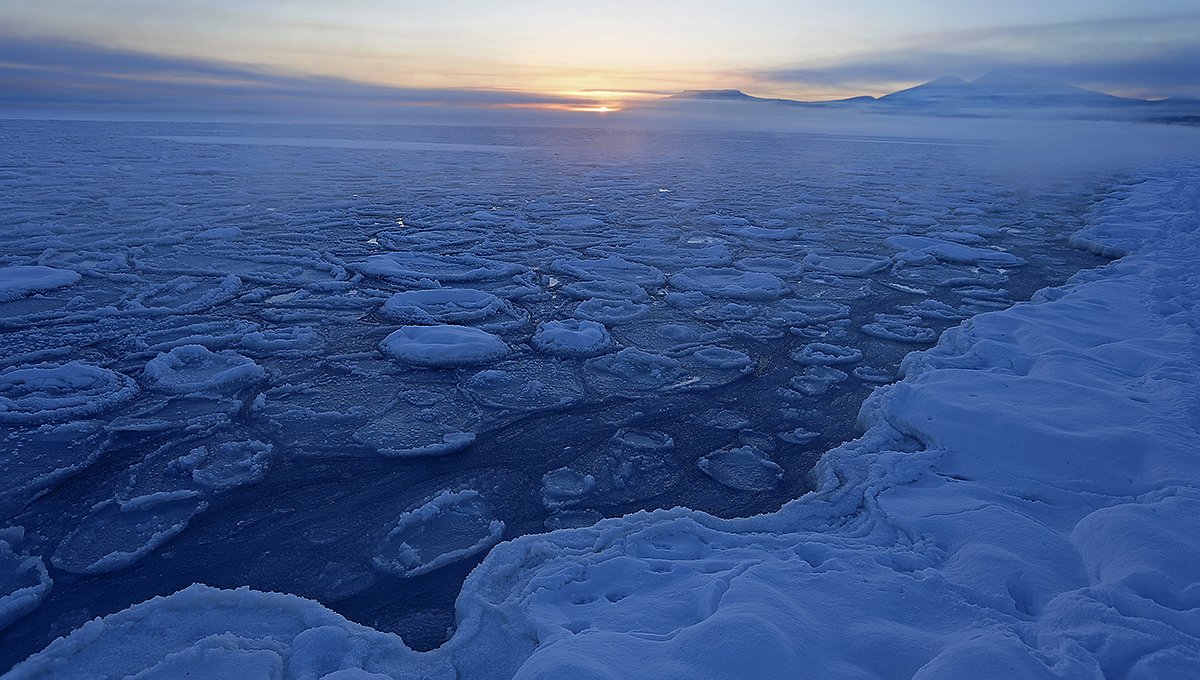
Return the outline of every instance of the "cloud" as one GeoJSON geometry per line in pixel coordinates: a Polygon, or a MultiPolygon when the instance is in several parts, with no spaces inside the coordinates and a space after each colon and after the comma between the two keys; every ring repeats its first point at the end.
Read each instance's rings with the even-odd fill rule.
{"type": "Polygon", "coordinates": [[[746,72],[746,77],[761,83],[812,89],[821,88],[854,93],[880,93],[946,75],[972,77],[998,68],[1021,76],[1049,78],[1106,91],[1154,96],[1200,95],[1200,34],[1194,30],[1200,17],[1189,16],[1071,22],[1026,26],[1013,26],[923,35],[902,46],[860,53],[831,62],[809,63],[746,72]]]}
{"type": "Polygon", "coordinates": [[[401,106],[476,107],[563,107],[596,104],[586,97],[568,97],[516,90],[457,88],[403,88],[328,77],[315,77],[277,73],[263,68],[121,50],[75,41],[7,36],[0,43],[0,69],[4,85],[0,92],[0,107],[13,108],[125,111],[136,112],[302,114],[306,116],[381,117],[401,106]]]}

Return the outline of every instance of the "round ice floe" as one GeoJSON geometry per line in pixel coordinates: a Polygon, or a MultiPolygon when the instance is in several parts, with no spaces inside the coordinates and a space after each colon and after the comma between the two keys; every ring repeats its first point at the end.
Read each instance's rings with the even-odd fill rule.
{"type": "Polygon", "coordinates": [[[741,446],[718,450],[700,459],[697,463],[698,468],[719,483],[732,489],[746,491],[761,491],[773,488],[783,479],[783,469],[768,458],[767,454],[756,448],[748,446],[741,446]]]}
{"type": "Polygon", "coordinates": [[[503,522],[495,518],[489,504],[474,489],[454,492],[444,491],[432,500],[416,509],[404,514],[378,547],[373,563],[379,570],[402,577],[411,577],[420,575],[487,550],[500,541],[505,527],[503,522]]]}
{"type": "Polygon", "coordinates": [[[498,337],[478,328],[448,325],[404,326],[387,336],[380,344],[381,351],[386,355],[400,362],[420,367],[433,368],[444,368],[477,365],[496,361],[508,355],[510,349],[506,343],[498,337]]]}
{"type": "Polygon", "coordinates": [[[551,510],[576,501],[593,490],[596,485],[596,480],[592,475],[583,473],[567,467],[563,467],[546,473],[542,478],[542,486],[543,504],[551,510]]]}
{"type": "Polygon", "coordinates": [[[115,571],[130,566],[184,530],[193,517],[207,508],[207,504],[196,491],[183,490],[170,492],[160,492],[129,499],[113,498],[97,504],[72,532],[59,544],[51,559],[53,566],[71,573],[92,574],[115,571]]]}
{"type": "Polygon", "coordinates": [[[861,327],[863,332],[874,337],[905,343],[920,344],[930,343],[937,339],[937,332],[933,329],[922,325],[920,317],[912,316],[901,316],[885,314],[876,314],[874,322],[866,324],[861,327]]]}
{"type": "Polygon", "coordinates": [[[802,427],[798,427],[787,432],[779,433],[778,438],[782,441],[796,445],[802,445],[810,443],[822,435],[818,432],[808,430],[802,427]]]}
{"type": "Polygon", "coordinates": [[[690,355],[699,362],[704,365],[720,369],[732,369],[743,370],[751,368],[755,363],[752,357],[742,352],[722,347],[713,346],[702,348],[690,355]]]}
{"type": "Polygon", "coordinates": [[[790,358],[803,365],[837,365],[855,363],[862,360],[862,351],[854,348],[818,342],[809,344],[793,352],[790,358]]]}
{"type": "Polygon", "coordinates": [[[811,253],[802,260],[807,271],[825,272],[841,276],[862,277],[887,268],[891,263],[891,259],[886,257],[867,255],[843,254],[823,254],[811,253]]]}
{"type": "Polygon", "coordinates": [[[0,303],[7,302],[37,293],[72,285],[81,279],[81,275],[74,271],[41,266],[23,266],[0,267],[0,303]]]}
{"type": "Polygon", "coordinates": [[[468,324],[486,319],[500,311],[505,302],[493,294],[473,289],[438,288],[423,290],[414,290],[397,293],[388,300],[379,311],[380,315],[391,320],[406,324],[468,324]]]}
{"type": "Polygon", "coordinates": [[[645,238],[626,245],[596,247],[591,250],[618,255],[629,260],[657,267],[673,269],[689,266],[712,266],[728,264],[731,258],[729,249],[725,241],[717,238],[700,236],[690,237],[667,241],[660,238],[645,238]]]}
{"type": "Polygon", "coordinates": [[[797,259],[775,256],[752,256],[736,261],[733,266],[741,270],[768,273],[787,278],[797,278],[803,273],[803,263],[797,259]]]}
{"type": "Polygon", "coordinates": [[[315,329],[309,326],[294,326],[286,328],[270,329],[246,334],[241,340],[241,347],[249,353],[262,356],[281,355],[302,355],[316,353],[321,347],[321,337],[315,329]]]}
{"type": "Polygon", "coordinates": [[[126,339],[126,344],[132,349],[157,352],[164,352],[178,346],[190,344],[200,344],[214,350],[226,348],[238,344],[244,336],[258,330],[258,324],[242,320],[222,320],[185,323],[194,316],[169,317],[151,330],[126,339]]]}
{"type": "Polygon", "coordinates": [[[572,283],[562,288],[562,292],[570,297],[580,300],[584,300],[592,298],[602,298],[624,300],[635,302],[644,302],[648,300],[649,296],[644,288],[636,284],[618,280],[589,280],[572,283]]]}
{"type": "Polygon", "coordinates": [[[405,457],[426,457],[446,455],[463,450],[474,442],[481,417],[478,406],[465,392],[458,390],[432,390],[416,389],[402,392],[388,408],[353,433],[354,440],[386,456],[405,457]]]}
{"type": "Polygon", "coordinates": [[[956,321],[968,318],[967,314],[945,303],[930,299],[925,299],[913,304],[900,307],[900,310],[925,319],[956,321]]]}
{"type": "Polygon", "coordinates": [[[896,379],[892,372],[886,369],[882,368],[866,366],[860,366],[855,368],[852,372],[856,377],[865,382],[880,384],[884,384],[892,382],[896,379]]]}
{"type": "Polygon", "coordinates": [[[711,409],[703,414],[701,421],[705,426],[725,430],[738,431],[750,427],[750,421],[744,413],[738,411],[727,409],[711,409]]]}
{"type": "Polygon", "coordinates": [[[593,298],[580,303],[574,311],[574,316],[608,325],[613,325],[630,322],[645,316],[650,310],[649,306],[626,300],[599,298],[593,298]]]}
{"type": "Polygon", "coordinates": [[[849,317],[850,307],[844,303],[828,300],[784,299],[763,308],[762,313],[763,319],[771,323],[792,326],[802,326],[845,318],[849,317]]]}
{"type": "Polygon", "coordinates": [[[541,323],[533,337],[533,344],[539,349],[552,355],[566,357],[591,357],[608,351],[613,345],[612,338],[604,325],[595,321],[569,319],[548,321],[541,323]]]}
{"type": "Polygon", "coordinates": [[[649,353],[635,348],[626,348],[616,353],[587,360],[585,367],[585,379],[591,384],[599,389],[616,393],[630,393],[649,392],[670,387],[682,378],[681,364],[678,360],[658,354],[649,353]]]}
{"type": "Polygon", "coordinates": [[[129,303],[132,308],[145,310],[162,314],[199,312],[230,300],[236,295],[242,284],[241,278],[231,274],[218,281],[199,279],[189,276],[181,276],[167,282],[138,291],[129,303]]]}
{"type": "Polygon", "coordinates": [[[215,353],[200,345],[185,345],[160,354],[148,362],[143,373],[143,380],[151,389],[170,394],[184,394],[204,392],[228,395],[246,387],[262,382],[266,379],[265,371],[252,360],[232,352],[215,353]]]}
{"type": "Polygon", "coordinates": [[[891,246],[899,250],[910,251],[931,255],[942,261],[963,264],[987,264],[995,266],[1010,267],[1025,264],[1023,259],[1008,252],[970,246],[926,236],[910,235],[895,235],[885,241],[891,246]]]}
{"type": "Polygon", "coordinates": [[[551,269],[558,273],[581,279],[606,280],[619,280],[645,287],[661,287],[666,279],[662,272],[651,266],[629,261],[616,256],[600,259],[561,259],[551,262],[551,269]]]}
{"type": "Polygon", "coordinates": [[[526,268],[519,265],[491,260],[470,255],[442,255],[420,252],[399,252],[370,256],[357,267],[365,275],[401,281],[414,281],[425,279],[441,282],[492,281],[513,277],[525,272],[526,268]]]}
{"type": "Polygon", "coordinates": [[[848,374],[828,366],[810,366],[798,375],[790,379],[789,383],[792,388],[805,395],[812,396],[823,394],[833,385],[848,379],[848,374]]]}
{"type": "Polygon", "coordinates": [[[259,482],[266,477],[274,446],[255,440],[249,440],[201,446],[194,448],[186,455],[173,462],[173,469],[188,474],[197,485],[213,491],[223,491],[259,482]]]}
{"type": "Polygon", "coordinates": [[[98,421],[76,421],[57,425],[47,424],[35,429],[17,430],[0,439],[0,450],[6,453],[0,457],[0,478],[5,482],[0,487],[0,514],[10,507],[18,507],[32,500],[64,479],[93,464],[105,450],[107,439],[98,421]]]}
{"type": "Polygon", "coordinates": [[[584,398],[583,387],[572,370],[557,363],[542,362],[529,364],[521,364],[480,371],[464,382],[464,388],[479,402],[490,407],[522,411],[534,411],[564,409],[580,401],[584,398]]]}
{"type": "Polygon", "coordinates": [[[40,557],[17,553],[7,538],[0,534],[0,631],[18,619],[36,608],[50,591],[52,582],[40,557]]]}
{"type": "Polygon", "coordinates": [[[699,291],[714,297],[742,300],[773,300],[784,296],[790,291],[789,287],[778,277],[773,274],[727,268],[696,267],[681,271],[671,277],[671,286],[676,289],[699,291]]]}
{"type": "Polygon", "coordinates": [[[120,405],[132,399],[138,392],[137,384],[133,379],[110,370],[77,362],[63,364],[39,364],[0,371],[0,424],[30,424],[90,416],[120,405]]]}

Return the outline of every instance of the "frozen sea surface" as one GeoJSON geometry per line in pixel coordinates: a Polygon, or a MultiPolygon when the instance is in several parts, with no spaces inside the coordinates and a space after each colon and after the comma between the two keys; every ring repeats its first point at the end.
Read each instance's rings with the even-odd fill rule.
{"type": "MultiPolygon", "coordinates": [[[[0,270],[0,468],[11,482],[0,495],[0,667],[6,668],[91,619],[197,583],[301,595],[421,650],[438,646],[455,630],[454,603],[465,576],[497,541],[646,510],[684,506],[727,518],[773,511],[813,488],[811,470],[822,453],[855,435],[855,415],[874,386],[895,380],[907,352],[931,346],[941,331],[972,315],[1004,308],[1103,260],[1066,244],[1099,192],[1114,180],[1102,172],[1067,175],[1055,182],[1004,171],[1016,161],[998,144],[789,134],[514,128],[455,128],[4,122],[0,270]]],[[[654,551],[694,550],[668,541],[654,551]]]]}

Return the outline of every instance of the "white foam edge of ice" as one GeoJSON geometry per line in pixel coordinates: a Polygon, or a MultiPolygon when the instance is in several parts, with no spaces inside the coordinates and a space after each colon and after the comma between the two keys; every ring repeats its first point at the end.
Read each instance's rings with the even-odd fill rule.
{"type": "Polygon", "coordinates": [[[312,677],[353,668],[395,677],[546,678],[894,677],[955,678],[1180,677],[1200,661],[1195,597],[1200,579],[1195,523],[1200,514],[1200,436],[1189,426],[1198,410],[1195,310],[1200,243],[1194,206],[1200,166],[1146,174],[1132,192],[1156,192],[1141,218],[1160,225],[1127,257],[1004,311],[978,315],[944,334],[934,349],[907,357],[902,381],[872,391],[859,414],[865,434],[824,454],[814,470],[815,490],[772,513],[744,519],[721,519],[683,508],[640,513],[500,543],[467,578],[456,606],[457,631],[445,645],[428,653],[411,652],[399,638],[352,623],[314,602],[296,596],[195,586],[92,621],[16,667],[9,677],[123,677],[227,637],[235,649],[269,649],[285,658],[294,677],[312,677]],[[980,436],[980,415],[989,415],[991,437],[980,436]]]}

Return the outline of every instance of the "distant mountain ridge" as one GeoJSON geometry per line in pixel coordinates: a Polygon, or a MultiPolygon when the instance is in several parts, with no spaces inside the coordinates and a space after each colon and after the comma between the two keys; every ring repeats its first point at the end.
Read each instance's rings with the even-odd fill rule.
{"type": "Polygon", "coordinates": [[[1136,119],[1200,125],[1200,101],[1193,99],[1148,100],[1116,96],[1049,79],[1019,77],[1000,71],[992,71],[970,81],[956,76],[945,76],[879,97],[863,96],[827,101],[805,101],[754,96],[737,89],[688,90],[666,97],[671,100],[738,102],[808,107],[832,108],[846,106],[868,111],[953,116],[1002,115],[1006,112],[1066,109],[1081,117],[1136,119]]]}
{"type": "Polygon", "coordinates": [[[1121,97],[1049,79],[1019,77],[1000,71],[991,71],[971,81],[955,76],[944,76],[919,85],[894,92],[877,98],[867,95],[828,101],[808,101],[753,96],[737,89],[686,90],[667,97],[673,99],[762,102],[771,102],[795,105],[823,105],[847,102],[925,103],[946,102],[963,103],[1005,100],[1030,104],[1047,103],[1094,103],[1117,104],[1121,103],[1154,104],[1158,101],[1121,97]]]}

